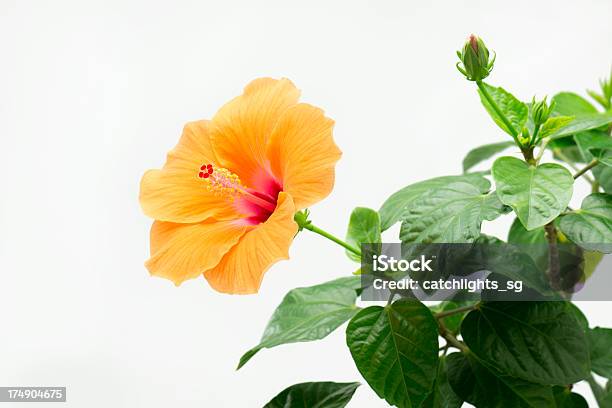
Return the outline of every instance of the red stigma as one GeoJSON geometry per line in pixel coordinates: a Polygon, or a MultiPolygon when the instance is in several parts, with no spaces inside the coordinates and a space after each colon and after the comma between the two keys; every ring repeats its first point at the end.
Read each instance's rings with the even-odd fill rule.
{"type": "Polygon", "coordinates": [[[208,178],[212,175],[214,170],[212,164],[203,164],[200,168],[201,171],[198,174],[199,178],[204,178],[204,179],[208,178]]]}

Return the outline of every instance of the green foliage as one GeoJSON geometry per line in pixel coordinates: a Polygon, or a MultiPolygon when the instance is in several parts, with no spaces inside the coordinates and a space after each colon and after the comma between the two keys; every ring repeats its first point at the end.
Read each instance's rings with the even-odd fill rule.
{"type": "Polygon", "coordinates": [[[571,92],[562,92],[555,95],[552,99],[555,105],[554,110],[557,114],[568,116],[590,114],[597,113],[597,109],[589,102],[587,100],[576,94],[571,92]]]}
{"type": "Polygon", "coordinates": [[[574,393],[567,387],[560,387],[558,386],[553,388],[553,390],[556,406],[558,408],[588,408],[588,405],[586,401],[581,395],[574,393]]]}
{"type": "Polygon", "coordinates": [[[589,378],[588,382],[600,408],[612,408],[612,380],[608,380],[605,387],[600,386],[593,378],[589,378]]]}
{"type": "Polygon", "coordinates": [[[600,92],[589,90],[586,92],[595,100],[606,110],[610,110],[612,107],[612,69],[611,69],[609,77],[604,79],[600,80],[600,92]]]}
{"type": "Polygon", "coordinates": [[[461,333],[470,350],[484,362],[499,369],[504,374],[534,383],[564,385],[585,379],[590,373],[589,356],[586,337],[575,316],[566,302],[554,302],[493,302],[481,304],[479,308],[469,313],[465,318],[461,327],[461,333]]]}
{"type": "MultiPolygon", "coordinates": [[[[551,283],[577,283],[566,279],[554,265],[565,265],[585,273],[580,278],[588,279],[605,252],[612,248],[612,125],[612,77],[601,82],[601,92],[588,92],[604,109],[603,113],[581,96],[571,92],[556,93],[549,105],[546,98],[526,104],[502,88],[481,82],[492,69],[494,59],[479,38],[472,36],[459,54],[459,70],[478,87],[481,102],[495,123],[514,140],[483,145],[469,151],[463,161],[463,175],[437,177],[408,185],[390,196],[378,211],[359,207],[351,213],[345,243],[327,233],[318,233],[347,248],[360,248],[363,243],[381,243],[381,233],[401,221],[400,240],[404,243],[467,243],[465,253],[445,256],[433,278],[462,277],[491,272],[489,277],[522,281],[529,290],[552,298],[551,283]],[[505,242],[481,233],[482,221],[493,221],[512,210],[517,214],[505,242]],[[511,147],[524,158],[497,157],[490,172],[496,186],[492,188],[487,172],[467,173],[477,165],[511,147]],[[580,209],[568,208],[576,184],[587,180],[593,193],[585,198],[580,209]],[[553,152],[553,158],[571,166],[575,176],[564,166],[546,162],[546,148],[553,152]]],[[[241,358],[239,368],[261,349],[282,344],[322,339],[349,319],[345,340],[359,372],[378,396],[399,408],[460,408],[465,401],[479,408],[587,408],[585,399],[573,391],[573,384],[587,380],[601,408],[612,408],[612,381],[604,387],[598,384],[591,373],[612,379],[612,328],[590,328],[586,317],[564,292],[558,301],[490,302],[485,290],[478,301],[445,301],[429,308],[414,299],[389,300],[386,306],[371,306],[360,310],[355,303],[361,289],[359,276],[290,291],[274,313],[259,344],[241,358]],[[445,343],[439,348],[439,335],[445,343]]],[[[282,392],[265,407],[343,407],[350,401],[358,383],[298,383],[282,392]]],[[[295,216],[300,228],[316,232],[305,209],[295,216]]],[[[348,258],[360,262],[359,255],[347,251],[348,258]]],[[[409,275],[417,281],[424,277],[413,272],[409,275]]]]}
{"type": "MultiPolygon", "coordinates": [[[[352,246],[360,249],[361,244],[372,243],[377,243],[381,242],[381,222],[379,214],[374,210],[362,207],[356,207],[351,214],[346,238],[346,242],[352,246]]],[[[361,262],[361,258],[357,255],[347,250],[346,253],[349,258],[357,262],[361,262]]]]}
{"type": "Polygon", "coordinates": [[[273,314],[266,328],[259,344],[245,353],[241,358],[238,366],[238,370],[261,349],[274,347],[283,344],[316,340],[324,338],[338,327],[355,315],[359,309],[355,305],[358,290],[360,286],[360,277],[346,277],[315,286],[294,289],[289,291],[273,314]]]}
{"type": "Polygon", "coordinates": [[[567,169],[560,165],[549,163],[533,166],[513,157],[500,157],[493,165],[492,172],[497,188],[497,194],[503,203],[512,207],[525,228],[531,230],[542,226],[550,222],[565,210],[571,198],[573,189],[573,178],[567,169]]]}
{"type": "Polygon", "coordinates": [[[264,406],[264,408],[301,408],[305,407],[312,408],[342,408],[346,406],[351,399],[355,391],[360,384],[356,382],[350,383],[318,382],[308,382],[293,385],[285,389],[264,406]]]}
{"type": "Polygon", "coordinates": [[[583,332],[585,336],[589,329],[589,323],[586,317],[583,313],[574,303],[568,302],[569,308],[580,327],[583,332]]]}
{"type": "Polygon", "coordinates": [[[483,161],[490,158],[496,154],[507,149],[512,146],[514,146],[514,142],[510,141],[503,142],[483,145],[473,149],[469,151],[463,160],[463,172],[466,173],[470,169],[478,164],[483,161]]]}
{"type": "Polygon", "coordinates": [[[570,123],[574,121],[574,117],[568,116],[558,116],[550,118],[543,124],[539,134],[539,138],[541,139],[555,135],[563,129],[567,127],[570,123]]]}
{"type": "Polygon", "coordinates": [[[507,118],[513,129],[511,129],[487,98],[483,91],[479,90],[481,101],[483,105],[491,117],[500,128],[513,137],[516,136],[515,132],[520,132],[526,124],[528,117],[528,106],[516,98],[510,93],[500,87],[495,87],[482,82],[483,87],[497,105],[503,115],[507,118]]]}
{"type": "Polygon", "coordinates": [[[566,125],[558,129],[549,135],[552,139],[560,138],[565,136],[577,134],[589,130],[600,128],[609,124],[612,123],[612,114],[604,113],[596,113],[594,114],[586,114],[574,117],[574,119],[566,125]]]}
{"type": "Polygon", "coordinates": [[[605,378],[612,379],[612,329],[606,328],[596,327],[589,330],[588,335],[592,371],[605,378]]]}
{"type": "Polygon", "coordinates": [[[601,165],[593,168],[592,172],[596,180],[605,193],[612,194],[612,167],[606,166],[601,166],[601,165]]]}
{"type": "Polygon", "coordinates": [[[402,216],[402,222],[400,238],[403,243],[460,242],[471,242],[480,236],[480,229],[482,221],[495,219],[506,212],[506,208],[494,193],[489,192],[490,182],[482,176],[467,175],[463,177],[429,192],[421,197],[410,202],[402,216]]]}
{"type": "Polygon", "coordinates": [[[527,382],[498,372],[491,366],[478,359],[473,353],[452,353],[447,358],[449,382],[457,395],[464,400],[478,407],[495,408],[509,407],[532,408],[548,408],[556,406],[551,387],[534,383],[527,382]]]}
{"type": "Polygon", "coordinates": [[[460,408],[463,404],[463,400],[456,395],[451,386],[448,380],[448,376],[446,364],[446,359],[443,355],[439,360],[438,372],[434,384],[433,390],[421,406],[421,408],[460,408]]]}
{"type": "Polygon", "coordinates": [[[543,227],[536,228],[529,231],[525,228],[518,218],[515,218],[510,228],[508,236],[508,243],[521,244],[541,244],[546,243],[546,238],[545,231],[543,227]]]}
{"type": "Polygon", "coordinates": [[[438,356],[437,323],[427,307],[415,300],[402,299],[386,307],[372,306],[362,310],[350,321],[346,331],[347,343],[354,361],[361,374],[376,393],[390,404],[403,408],[418,408],[432,390],[438,367],[438,356]]]}
{"type": "Polygon", "coordinates": [[[573,211],[561,217],[559,223],[559,228],[570,240],[586,249],[604,252],[610,252],[612,249],[612,194],[595,193],[588,196],[583,200],[581,208],[573,211]]]}
{"type": "Polygon", "coordinates": [[[592,131],[584,132],[574,136],[578,148],[579,148],[582,155],[587,162],[597,158],[603,165],[612,166],[612,138],[607,133],[595,130],[597,131],[592,131]]]}
{"type": "Polygon", "coordinates": [[[575,142],[575,137],[578,137],[580,134],[559,138],[554,140],[550,140],[547,146],[553,153],[553,158],[560,161],[568,163],[581,163],[586,162],[580,150],[575,142]]]}
{"type": "Polygon", "coordinates": [[[482,176],[477,174],[468,174],[470,175],[449,176],[439,177],[412,184],[405,187],[390,196],[384,203],[379,211],[381,219],[381,226],[383,231],[388,229],[397,222],[401,220],[410,209],[413,202],[435,190],[456,183],[465,183],[480,184],[485,183],[482,176]]]}

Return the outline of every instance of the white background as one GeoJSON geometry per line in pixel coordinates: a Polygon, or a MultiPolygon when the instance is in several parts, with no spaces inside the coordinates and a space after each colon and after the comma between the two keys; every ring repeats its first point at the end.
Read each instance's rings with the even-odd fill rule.
{"type": "MultiPolygon", "coordinates": [[[[482,35],[499,56],[490,83],[504,85],[524,100],[565,90],[581,92],[609,72],[611,61],[612,5],[611,1],[455,1],[441,2],[377,1],[173,2],[131,1],[58,1],[40,2],[0,0],[0,385],[67,385],[70,407],[259,407],[291,383],[320,380],[352,381],[361,379],[345,346],[343,328],[320,342],[281,346],[260,352],[240,372],[233,371],[241,354],[257,342],[272,311],[290,288],[315,284],[351,273],[356,268],[339,249],[315,235],[299,234],[291,250],[291,261],[279,263],[268,272],[259,295],[242,297],[215,294],[201,278],[176,288],[168,281],[150,277],[142,264],[147,257],[150,221],[141,212],[137,201],[140,175],[147,169],[162,166],[167,151],[174,146],[185,122],[210,116],[252,79],[260,76],[289,77],[303,90],[303,100],[321,106],[336,122],[335,139],[345,154],[337,167],[337,184],[331,197],[312,208],[314,222],[343,236],[350,210],[356,205],[379,208],[385,197],[406,184],[429,177],[459,173],[462,156],[473,146],[507,139],[482,110],[475,89],[455,71],[456,51],[471,31],[482,35]]],[[[609,303],[584,304],[592,325],[612,325],[609,303]]],[[[357,390],[351,407],[386,406],[366,385],[357,390]]],[[[484,229],[502,236],[510,216],[484,229]]]]}

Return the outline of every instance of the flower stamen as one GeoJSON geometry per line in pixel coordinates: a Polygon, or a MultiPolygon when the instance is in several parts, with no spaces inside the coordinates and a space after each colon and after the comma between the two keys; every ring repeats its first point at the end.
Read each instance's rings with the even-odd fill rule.
{"type": "Polygon", "coordinates": [[[198,177],[206,182],[206,188],[216,196],[222,197],[233,202],[236,198],[241,197],[252,203],[273,213],[276,207],[276,203],[262,198],[243,185],[239,177],[228,169],[224,168],[215,167],[211,164],[203,164],[200,168],[198,177]]]}

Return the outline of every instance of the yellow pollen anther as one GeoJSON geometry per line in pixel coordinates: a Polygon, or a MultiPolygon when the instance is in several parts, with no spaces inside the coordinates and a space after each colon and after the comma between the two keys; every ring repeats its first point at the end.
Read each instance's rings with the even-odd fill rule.
{"type": "Polygon", "coordinates": [[[211,164],[203,164],[199,170],[198,177],[206,183],[207,190],[217,196],[228,200],[232,202],[238,197],[242,197],[251,203],[268,211],[273,212],[276,206],[276,201],[267,200],[263,197],[256,195],[256,193],[251,191],[243,185],[239,177],[226,168],[216,168],[211,164]]]}
{"type": "MultiPolygon", "coordinates": [[[[215,168],[209,167],[210,171],[204,173],[200,172],[200,178],[205,181],[207,190],[211,192],[216,196],[225,198],[232,201],[238,196],[245,192],[245,188],[242,184],[240,178],[235,174],[225,168],[215,168]]],[[[201,167],[205,170],[205,165],[201,167]]]]}

